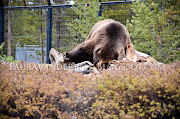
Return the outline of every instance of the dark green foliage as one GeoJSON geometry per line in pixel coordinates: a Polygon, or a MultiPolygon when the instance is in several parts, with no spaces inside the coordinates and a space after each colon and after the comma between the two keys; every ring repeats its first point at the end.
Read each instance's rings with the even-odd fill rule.
{"type": "Polygon", "coordinates": [[[3,48],[5,44],[5,42],[3,42],[0,46],[0,61],[14,62],[14,58],[11,56],[6,56],[3,51],[3,48]]]}
{"type": "Polygon", "coordinates": [[[169,63],[175,60],[179,60],[180,55],[179,48],[180,41],[179,40],[179,26],[174,23],[176,22],[171,22],[169,18],[168,17],[168,12],[165,10],[162,11],[159,7],[159,5],[154,3],[150,3],[146,2],[146,3],[137,1],[139,2],[133,2],[132,9],[134,14],[131,21],[128,20],[126,25],[128,30],[129,30],[131,38],[133,42],[136,49],[145,53],[149,54],[154,58],[160,62],[169,63]]]}
{"type": "Polygon", "coordinates": [[[71,30],[70,28],[71,33],[74,37],[74,43],[78,43],[77,44],[84,41],[89,33],[91,29],[97,22],[102,20],[105,19],[102,15],[101,17],[99,16],[98,18],[98,13],[100,9],[100,5],[99,1],[95,0],[88,1],[90,0],[87,0],[83,1],[80,2],[76,1],[75,2],[77,6],[73,6],[73,9],[76,14],[77,14],[78,18],[75,19],[68,25],[71,26],[71,30]]]}
{"type": "MultiPolygon", "coordinates": [[[[11,15],[12,21],[11,26],[12,30],[11,43],[12,52],[12,56],[15,57],[15,47],[17,43],[21,47],[25,45],[23,44],[30,45],[39,45],[43,47],[45,47],[46,33],[46,24],[45,20],[46,14],[47,11],[44,8],[43,10],[37,9],[31,9],[29,10],[11,10],[11,15]]],[[[7,19],[5,19],[5,37],[8,37],[6,36],[7,28],[7,19]]],[[[5,54],[7,51],[7,43],[5,46],[5,54]]],[[[7,11],[8,10],[4,11],[7,12],[7,11]]]]}
{"type": "Polygon", "coordinates": [[[126,21],[127,19],[131,19],[131,11],[132,13],[131,8],[131,4],[119,4],[115,5],[103,5],[102,8],[102,14],[107,18],[112,19],[118,21],[124,25],[126,25],[126,21]]]}

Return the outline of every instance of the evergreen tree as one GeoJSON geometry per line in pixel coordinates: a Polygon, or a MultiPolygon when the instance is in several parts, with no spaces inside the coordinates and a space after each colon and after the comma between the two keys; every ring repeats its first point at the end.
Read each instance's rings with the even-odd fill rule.
{"type": "Polygon", "coordinates": [[[88,1],[90,0],[85,0],[83,1],[79,1],[81,2],[75,1],[75,2],[77,6],[73,6],[73,9],[78,16],[79,17],[75,19],[68,25],[71,26],[71,30],[70,30],[72,33],[74,37],[74,40],[75,44],[78,43],[83,42],[85,40],[91,29],[97,22],[102,20],[106,18],[103,16],[98,16],[98,12],[100,11],[100,2],[98,0],[94,0],[88,1]]]}
{"type": "MultiPolygon", "coordinates": [[[[21,10],[11,10],[11,29],[12,33],[11,38],[11,43],[12,55],[14,58],[15,54],[15,48],[16,44],[19,44],[20,46],[24,46],[24,44],[29,45],[40,45],[42,48],[45,47],[46,34],[46,16],[47,18],[46,11],[47,13],[46,9],[23,9],[21,10]]],[[[12,2],[12,6],[23,6],[24,4],[25,3],[14,0],[11,0],[12,2]]],[[[44,0],[35,0],[31,2],[32,5],[41,4],[46,4],[42,1],[44,0]]],[[[5,20],[5,34],[6,36],[8,30],[6,26],[8,25],[8,22],[6,18],[5,20]]],[[[42,50],[40,54],[42,55],[44,51],[42,50]]],[[[9,50],[5,49],[5,53],[6,52],[9,50]]],[[[28,3],[26,0],[26,4],[28,5],[28,3]]],[[[8,43],[4,44],[7,45],[7,44],[8,43]]],[[[8,11],[10,11],[9,9],[8,11]]],[[[42,59],[43,61],[43,58],[42,59]]]]}
{"type": "Polygon", "coordinates": [[[163,11],[158,7],[159,5],[152,2],[150,3],[146,2],[146,3],[138,1],[137,2],[133,2],[132,8],[134,15],[131,21],[127,20],[127,27],[130,33],[130,35],[136,49],[142,52],[149,54],[157,60],[161,62],[167,63],[171,62],[175,60],[179,60],[180,54],[178,50],[178,44],[180,43],[179,38],[178,32],[174,23],[170,22],[167,16],[168,15],[166,11],[163,11]]]}
{"type": "MultiPolygon", "coordinates": [[[[126,25],[126,20],[131,18],[131,4],[116,4],[114,5],[102,5],[102,14],[107,18],[115,20],[120,22],[124,25],[126,25]]],[[[114,1],[118,1],[116,0],[111,0],[114,1]]]]}

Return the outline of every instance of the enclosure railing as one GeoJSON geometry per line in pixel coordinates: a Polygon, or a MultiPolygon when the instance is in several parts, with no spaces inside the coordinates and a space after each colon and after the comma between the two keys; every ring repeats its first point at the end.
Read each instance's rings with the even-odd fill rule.
{"type": "MultiPolygon", "coordinates": [[[[47,47],[46,52],[46,63],[50,63],[49,56],[49,52],[52,46],[52,18],[53,20],[52,16],[53,12],[52,9],[55,8],[64,8],[71,7],[75,4],[66,4],[54,5],[48,4],[50,5],[33,6],[3,6],[1,2],[0,15],[0,44],[4,42],[4,11],[7,10],[11,10],[28,9],[48,9],[47,14],[47,37],[46,46],[47,44],[46,49],[47,47]]],[[[125,4],[129,4],[133,1],[131,0],[125,0],[123,1],[117,1],[101,2],[100,0],[101,5],[100,6],[100,11],[96,14],[99,16],[103,15],[102,14],[102,6],[112,5],[125,4]]]]}

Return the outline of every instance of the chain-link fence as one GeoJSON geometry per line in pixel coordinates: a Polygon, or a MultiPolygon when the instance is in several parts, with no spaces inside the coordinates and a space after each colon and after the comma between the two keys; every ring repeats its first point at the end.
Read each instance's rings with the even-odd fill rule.
{"type": "MultiPolygon", "coordinates": [[[[43,3],[37,3],[41,5],[42,6],[31,6],[31,4],[29,4],[29,6],[21,8],[21,6],[17,7],[4,7],[4,40],[7,42],[9,37],[11,40],[11,52],[13,57],[15,57],[16,45],[17,44],[20,46],[24,46],[24,44],[29,45],[38,45],[42,48],[40,55],[46,55],[45,51],[43,49],[47,46],[47,42],[48,18],[48,8],[51,7],[43,4],[49,4],[45,2],[43,3]]],[[[73,35],[72,34],[71,29],[69,24],[73,21],[79,19],[78,15],[74,12],[74,8],[70,5],[75,3],[72,1],[67,1],[69,2],[56,0],[54,1],[61,5],[56,5],[56,3],[55,3],[51,5],[52,11],[52,47],[61,52],[68,51],[75,47],[78,43],[83,42],[84,39],[80,39],[79,41],[75,43],[74,39],[75,39],[73,35]],[[70,4],[68,5],[63,5],[65,4],[70,4]]],[[[123,1],[120,2],[107,2],[101,2],[100,6],[99,6],[101,14],[106,18],[114,19],[115,20],[120,22],[125,25],[126,24],[126,20],[131,18],[130,2],[123,1]]],[[[7,53],[7,45],[8,43],[6,43],[5,48],[5,53],[7,53]]],[[[84,7],[89,7],[88,5],[84,5],[84,7]]],[[[42,60],[40,61],[44,62],[46,61],[42,60]]],[[[98,14],[97,12],[97,16],[98,18],[98,14]]]]}

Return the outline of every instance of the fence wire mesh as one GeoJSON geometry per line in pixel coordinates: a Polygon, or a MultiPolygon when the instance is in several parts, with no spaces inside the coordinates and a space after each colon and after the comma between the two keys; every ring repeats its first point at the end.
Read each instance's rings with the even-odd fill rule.
{"type": "MultiPolygon", "coordinates": [[[[46,12],[48,11],[45,9],[25,9],[21,10],[5,10],[5,30],[4,28],[5,34],[5,41],[7,42],[8,37],[8,23],[11,27],[11,49],[12,55],[14,58],[15,54],[15,47],[17,43],[20,46],[24,46],[24,44],[31,45],[38,45],[42,47],[45,47],[46,43],[46,36],[47,18],[46,12]],[[8,13],[9,11],[11,15],[11,23],[8,19],[8,13]]],[[[5,53],[7,50],[7,43],[6,44],[5,48],[5,53]]]]}
{"type": "Polygon", "coordinates": [[[130,4],[119,4],[115,5],[103,5],[102,8],[102,14],[106,17],[112,19],[113,19],[120,22],[125,25],[126,25],[126,20],[131,18],[131,16],[132,12],[130,8],[130,4]]]}
{"type": "Polygon", "coordinates": [[[54,47],[54,48],[59,50],[60,51],[67,51],[73,48],[73,44],[74,40],[73,36],[70,30],[70,26],[67,24],[72,23],[70,22],[74,20],[79,17],[74,13],[74,11],[72,7],[70,8],[59,8],[53,9],[53,22],[52,35],[53,33],[52,38],[52,47],[54,47]]]}
{"type": "MultiPolygon", "coordinates": [[[[11,48],[12,56],[15,57],[15,47],[17,43],[20,46],[24,46],[24,44],[29,45],[39,45],[42,49],[46,47],[47,33],[47,9],[5,9],[4,30],[4,38],[6,42],[7,42],[8,36],[8,25],[12,26],[11,27],[11,48]],[[8,19],[10,13],[10,17],[11,21],[8,20],[8,19]]],[[[53,8],[52,15],[52,47],[59,51],[63,52],[68,51],[72,49],[78,44],[84,41],[86,39],[79,39],[79,41],[75,41],[75,39],[71,31],[71,26],[68,24],[70,23],[74,20],[78,20],[78,15],[74,12],[73,7],[61,7],[57,8],[53,8]]],[[[126,20],[131,18],[131,15],[130,4],[116,4],[114,5],[102,5],[102,15],[106,18],[114,19],[115,20],[120,22],[125,25],[126,24],[126,20]]],[[[55,1],[59,4],[66,3],[68,2],[63,1],[57,1],[59,0],[55,1]]],[[[42,50],[41,56],[42,55],[46,55],[45,51],[42,50]]],[[[5,53],[7,53],[7,43],[6,44],[5,49],[5,53]]],[[[45,3],[41,4],[42,3],[36,3],[42,5],[45,3]]],[[[89,6],[84,6],[87,7],[89,6]]],[[[97,15],[98,17],[98,12],[97,15]]],[[[91,30],[90,28],[89,31],[91,30]]]]}

